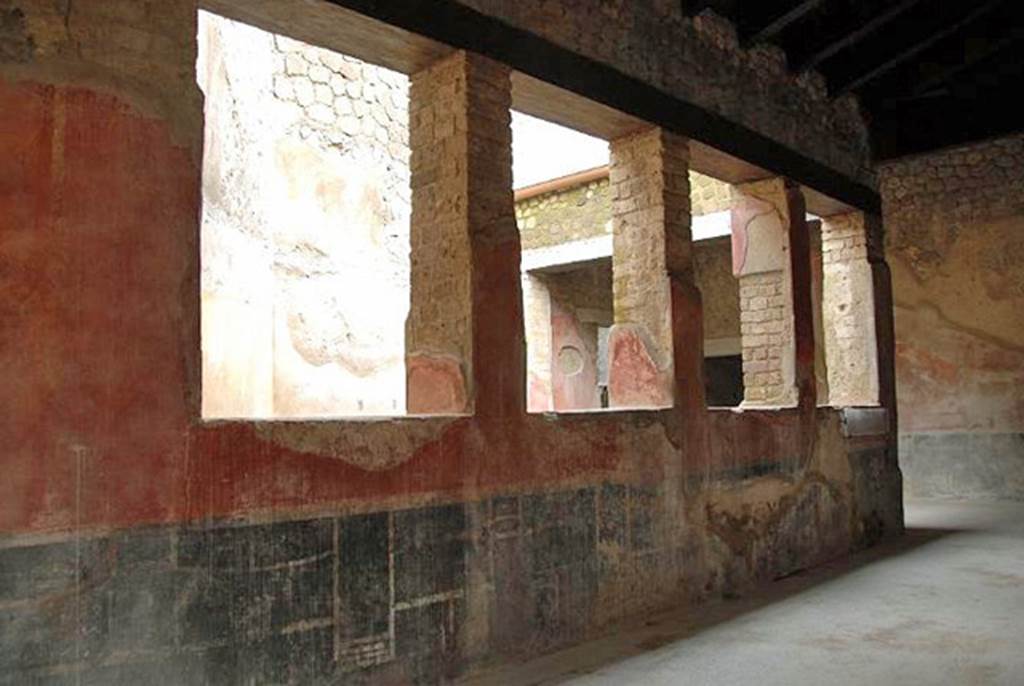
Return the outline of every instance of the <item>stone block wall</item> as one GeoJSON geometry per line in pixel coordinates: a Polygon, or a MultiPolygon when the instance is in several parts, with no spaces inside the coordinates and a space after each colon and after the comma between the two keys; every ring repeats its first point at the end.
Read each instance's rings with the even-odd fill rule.
{"type": "Polygon", "coordinates": [[[516,203],[516,217],[524,250],[555,246],[573,241],[611,234],[611,204],[608,180],[606,176],[601,179],[521,200],[516,203]]]}
{"type": "Polygon", "coordinates": [[[673,318],[671,296],[671,278],[681,278],[692,284],[693,277],[689,181],[688,171],[689,153],[688,141],[666,131],[655,128],[612,141],[610,173],[613,231],[613,310],[615,323],[609,339],[609,394],[612,407],[656,407],[673,403],[673,318]]]}
{"type": "Polygon", "coordinates": [[[408,199],[409,136],[408,131],[408,79],[403,75],[336,52],[303,43],[281,35],[274,35],[273,82],[274,95],[282,101],[293,102],[304,111],[300,127],[309,127],[300,133],[308,137],[314,127],[322,135],[326,135],[328,144],[347,149],[361,143],[391,162],[394,175],[389,191],[408,199]],[[368,145],[373,140],[378,146],[368,145]]]}
{"type": "Polygon", "coordinates": [[[848,218],[838,221],[830,221],[822,226],[821,248],[823,265],[847,263],[857,260],[867,260],[867,239],[863,226],[859,225],[848,218]]]}
{"type": "Polygon", "coordinates": [[[457,0],[463,4],[545,38],[568,49],[609,65],[682,99],[703,106],[848,175],[874,186],[876,177],[871,162],[867,129],[854,96],[830,100],[824,79],[812,70],[795,79],[788,69],[782,50],[762,44],[744,50],[732,24],[708,10],[691,19],[684,16],[680,3],[668,1],[638,3],[627,0],[612,0],[595,6],[588,0],[527,0],[511,3],[500,0],[457,0]]]}
{"type": "Polygon", "coordinates": [[[689,175],[690,183],[691,215],[696,217],[730,210],[732,200],[730,188],[730,184],[706,175],[691,171],[689,175]]]}
{"type": "Polygon", "coordinates": [[[702,294],[703,310],[703,326],[705,342],[738,340],[741,335],[740,310],[740,288],[731,270],[732,263],[731,242],[728,236],[695,242],[693,248],[695,282],[702,294]]]}
{"type": "Polygon", "coordinates": [[[472,395],[468,383],[472,351],[472,258],[467,211],[463,203],[468,172],[465,168],[446,164],[444,154],[464,159],[468,151],[465,105],[467,76],[463,65],[450,59],[416,75],[411,83],[410,139],[413,143],[411,187],[413,192],[411,254],[411,286],[421,296],[412,303],[406,327],[408,359],[409,410],[413,412],[436,410],[462,411],[467,407],[472,395]],[[440,396],[417,398],[417,387],[425,390],[440,383],[440,396]]]}
{"type": "Polygon", "coordinates": [[[743,367],[744,371],[744,396],[746,401],[758,403],[785,402],[786,382],[783,371],[783,357],[789,350],[791,340],[787,322],[792,316],[785,281],[788,275],[780,270],[743,277],[739,288],[743,367]]]}
{"type": "Polygon", "coordinates": [[[795,230],[806,234],[803,209],[791,205],[791,194],[784,179],[770,179],[733,186],[732,225],[733,271],[739,281],[739,299],[744,377],[744,403],[755,405],[789,405],[797,402],[795,367],[796,337],[794,307],[794,272],[791,259],[794,220],[801,225],[795,230]]]}
{"type": "MultiPolygon", "coordinates": [[[[606,177],[524,199],[516,203],[516,217],[525,250],[554,246],[573,241],[611,234],[611,206],[609,181],[606,177]]],[[[691,216],[700,216],[728,210],[731,202],[729,184],[699,173],[690,171],[691,216]]]]}
{"type": "Polygon", "coordinates": [[[869,233],[878,228],[865,223],[863,215],[848,214],[824,218],[821,224],[821,242],[823,295],[822,300],[824,343],[828,381],[828,401],[838,406],[870,406],[879,403],[878,368],[872,270],[869,260],[869,233]]]}
{"type": "Polygon", "coordinates": [[[1024,253],[1024,142],[1020,135],[888,163],[881,168],[886,240],[895,291],[896,365],[899,395],[901,460],[909,495],[1017,499],[1024,497],[1024,395],[1024,351],[1020,344],[1020,332],[1024,330],[1024,280],[1020,266],[1024,253]]]}
{"type": "Polygon", "coordinates": [[[199,81],[206,95],[202,246],[204,365],[204,411],[208,417],[293,417],[400,414],[405,412],[404,321],[409,295],[409,215],[408,80],[404,75],[202,11],[199,26],[199,81]]]}
{"type": "MultiPolygon", "coordinates": [[[[445,165],[413,153],[412,174],[436,169],[436,208],[417,206],[417,190],[431,189],[428,176],[413,182],[412,215],[454,217],[460,226],[448,247],[461,260],[469,243],[469,286],[437,270],[439,298],[470,298],[472,363],[458,362],[472,388],[473,414],[357,421],[203,421],[200,256],[203,109],[196,83],[196,4],[135,0],[65,3],[10,0],[17,19],[0,27],[0,178],[12,180],[0,197],[0,318],[19,337],[0,339],[0,365],[14,382],[5,389],[0,427],[0,678],[20,683],[47,681],[158,683],[172,675],[190,683],[360,681],[438,683],[492,660],[514,660],[597,635],[622,618],[729,595],[864,546],[902,529],[893,435],[845,436],[839,411],[805,405],[777,411],[707,411],[695,395],[680,393],[674,406],[660,410],[549,417],[526,414],[525,408],[519,255],[511,185],[508,71],[480,56],[453,53],[435,67],[454,77],[433,90],[450,94],[434,149],[445,165]]],[[[700,300],[676,278],[669,293],[676,321],[690,324],[673,332],[675,387],[686,391],[700,375],[680,352],[699,332],[700,300]]],[[[434,275],[413,262],[413,311],[417,278],[434,275]]],[[[412,257],[435,255],[425,239],[412,257]]]]}
{"type": "Polygon", "coordinates": [[[520,411],[525,370],[524,340],[520,278],[520,239],[515,220],[512,184],[511,115],[511,76],[508,67],[476,55],[459,52],[415,74],[412,79],[411,120],[413,212],[412,223],[412,301],[407,325],[407,372],[410,413],[428,414],[460,413],[469,411],[514,414],[520,411]],[[503,397],[491,385],[504,389],[503,397]]]}

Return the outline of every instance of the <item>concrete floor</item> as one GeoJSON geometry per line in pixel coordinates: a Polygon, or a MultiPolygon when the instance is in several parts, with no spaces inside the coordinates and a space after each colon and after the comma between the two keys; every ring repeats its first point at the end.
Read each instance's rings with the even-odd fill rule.
{"type": "Polygon", "coordinates": [[[906,504],[908,536],[857,555],[849,560],[776,582],[755,596],[700,608],[701,620],[666,613],[618,634],[507,669],[466,680],[475,686],[561,684],[584,686],[741,684],[772,685],[889,684],[1024,685],[1024,503],[971,503],[920,501],[906,504]]]}

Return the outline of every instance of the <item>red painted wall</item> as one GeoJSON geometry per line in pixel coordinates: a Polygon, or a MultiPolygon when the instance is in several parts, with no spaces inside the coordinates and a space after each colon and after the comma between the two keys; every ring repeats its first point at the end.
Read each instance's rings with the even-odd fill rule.
{"type": "MultiPolygon", "coordinates": [[[[336,424],[201,423],[198,418],[199,369],[198,280],[199,165],[187,149],[174,141],[166,125],[114,97],[72,87],[0,82],[0,190],[1,367],[6,375],[0,442],[5,452],[0,492],[0,532],[42,532],[223,516],[253,516],[285,510],[362,509],[390,501],[469,498],[501,490],[590,482],[609,476],[656,482],[679,466],[699,470],[807,458],[807,436],[815,426],[809,415],[791,411],[742,415],[672,410],[548,418],[512,411],[504,401],[523,397],[520,383],[499,370],[500,348],[522,339],[498,327],[477,361],[487,375],[477,390],[504,400],[477,398],[477,417],[418,419],[336,424]]],[[[514,249],[479,256],[489,274],[506,269],[509,278],[519,278],[514,249]]],[[[491,309],[498,318],[505,305],[491,309]]]]}
{"type": "Polygon", "coordinates": [[[0,255],[0,290],[3,294],[1,365],[7,378],[0,443],[5,448],[5,477],[0,484],[0,529],[58,529],[80,522],[108,522],[165,519],[174,515],[181,501],[181,474],[185,464],[188,411],[185,344],[192,322],[182,313],[192,270],[199,203],[197,167],[185,150],[171,143],[165,125],[137,113],[113,97],[73,87],[0,83],[0,110],[5,124],[0,129],[0,255]]]}
{"type": "Polygon", "coordinates": [[[555,411],[584,410],[600,408],[600,398],[597,386],[596,336],[587,337],[581,327],[573,309],[565,305],[552,296],[551,305],[552,353],[553,357],[551,376],[554,407],[555,411]],[[560,354],[564,347],[569,347],[579,352],[580,370],[574,373],[568,373],[561,367],[560,354]]]}

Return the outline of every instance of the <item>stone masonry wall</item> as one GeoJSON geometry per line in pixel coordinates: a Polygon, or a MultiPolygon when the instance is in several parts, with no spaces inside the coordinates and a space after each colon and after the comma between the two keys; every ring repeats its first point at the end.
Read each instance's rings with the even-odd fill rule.
{"type": "Polygon", "coordinates": [[[787,349],[787,319],[791,317],[785,282],[788,275],[780,270],[742,277],[739,290],[745,400],[755,402],[771,402],[784,396],[785,382],[782,368],[783,356],[787,349]]]}
{"type": "Polygon", "coordinates": [[[707,107],[768,137],[784,143],[833,168],[872,185],[874,181],[867,129],[854,96],[830,100],[823,78],[812,70],[796,78],[788,71],[782,50],[762,44],[742,50],[733,25],[707,10],[691,20],[683,15],[681,3],[669,0],[639,3],[628,0],[612,0],[595,5],[589,0],[524,0],[510,3],[503,0],[459,0],[464,4],[544,37],[557,44],[607,64],[685,100],[707,107]]]}
{"type": "MultiPolygon", "coordinates": [[[[524,199],[516,203],[516,213],[524,250],[557,245],[571,241],[611,234],[611,214],[609,182],[606,178],[524,199]]],[[[691,216],[699,216],[728,210],[730,202],[729,185],[716,179],[691,171],[689,175],[691,191],[691,216]]]]}
{"type": "MultiPolygon", "coordinates": [[[[611,256],[595,265],[562,273],[524,275],[524,281],[529,367],[530,406],[534,411],[561,409],[550,405],[550,399],[559,379],[553,364],[551,337],[554,324],[551,298],[560,299],[562,320],[580,308],[590,310],[581,316],[593,318],[600,311],[603,323],[612,319],[611,256]]],[[[524,250],[541,250],[611,234],[610,183],[606,177],[526,198],[516,203],[517,220],[524,250]]],[[[714,346],[712,354],[739,353],[740,333],[738,283],[731,270],[732,257],[728,237],[696,242],[692,245],[694,280],[702,295],[704,340],[714,346]]],[[[729,184],[691,171],[689,175],[691,208],[695,216],[728,210],[731,200],[729,184]]],[[[563,257],[569,263],[575,258],[571,251],[565,251],[563,257]]],[[[571,409],[597,406],[591,398],[588,403],[571,409]]]]}
{"type": "Polygon", "coordinates": [[[792,218],[787,189],[781,178],[733,186],[732,231],[733,269],[739,280],[739,297],[743,358],[745,402],[752,404],[786,405],[797,401],[794,383],[795,323],[793,306],[794,294],[792,284],[790,224],[792,218]]]}
{"type": "Polygon", "coordinates": [[[567,242],[611,234],[611,210],[608,178],[588,182],[588,183],[532,197],[516,203],[516,216],[524,250],[560,245],[567,242]]]}
{"type": "Polygon", "coordinates": [[[393,175],[389,191],[408,202],[410,194],[408,186],[409,146],[408,119],[408,78],[401,74],[331,51],[278,35],[274,37],[275,54],[274,95],[282,101],[293,102],[303,109],[302,133],[306,138],[315,133],[327,138],[325,144],[345,149],[361,144],[368,147],[384,161],[389,162],[393,175]]]}
{"type": "Polygon", "coordinates": [[[472,366],[472,255],[464,194],[468,181],[465,166],[446,165],[445,156],[464,158],[467,153],[465,101],[466,91],[464,68],[457,60],[448,60],[415,75],[412,81],[410,121],[413,145],[412,164],[413,214],[411,281],[419,297],[412,303],[406,327],[410,390],[417,375],[429,374],[429,380],[415,381],[416,385],[424,389],[436,384],[434,366],[441,370],[436,375],[452,377],[443,386],[444,397],[420,399],[411,391],[410,408],[416,411],[445,408],[455,412],[465,409],[471,395],[467,386],[472,366]],[[413,356],[423,360],[414,362],[413,356]]]}
{"type": "MultiPolygon", "coordinates": [[[[340,421],[204,421],[201,412],[202,366],[200,253],[204,115],[196,75],[196,3],[137,0],[7,0],[0,28],[0,260],[0,323],[18,337],[0,337],[0,367],[11,380],[1,397],[0,452],[0,680],[15,682],[147,683],[322,682],[438,683],[490,662],[514,661],[599,635],[624,619],[728,596],[845,554],[903,529],[893,435],[846,436],[842,411],[807,404],[775,411],[709,411],[688,388],[701,376],[686,354],[693,327],[674,330],[676,405],[662,409],[537,417],[524,411],[519,243],[512,200],[508,70],[480,56],[452,53],[465,78],[439,90],[453,135],[413,162],[413,174],[432,169],[443,176],[436,208],[422,207],[425,219],[465,217],[470,283],[426,293],[470,298],[473,414],[340,421]]],[[[778,102],[725,77],[712,95],[758,112],[778,102]]],[[[677,278],[671,286],[675,321],[698,324],[699,303],[677,278]]],[[[637,26],[632,43],[587,39],[628,55],[640,36],[659,37],[661,28],[637,26]]],[[[425,243],[413,255],[445,264],[425,243]]],[[[851,137],[821,133],[838,148],[851,137]]]]}
{"type": "Polygon", "coordinates": [[[288,417],[402,413],[405,409],[404,322],[409,296],[409,218],[408,79],[402,75],[205,12],[200,14],[200,82],[206,92],[206,150],[204,164],[203,246],[204,406],[208,416],[288,417]]]}
{"type": "Polygon", "coordinates": [[[728,211],[731,206],[731,199],[730,184],[711,177],[691,171],[689,174],[690,186],[691,216],[699,216],[728,211]]]}
{"type": "Polygon", "coordinates": [[[609,397],[611,406],[655,407],[671,403],[673,395],[674,334],[672,307],[672,278],[693,282],[689,179],[688,172],[689,152],[688,141],[656,127],[618,139],[611,143],[610,179],[612,191],[613,237],[613,307],[615,324],[609,337],[609,397]]]}
{"type": "Polygon", "coordinates": [[[867,260],[867,239],[863,227],[846,221],[842,222],[829,222],[822,226],[821,247],[823,265],[835,264],[855,260],[867,260]]]}
{"type": "Polygon", "coordinates": [[[705,341],[715,339],[737,339],[741,334],[739,296],[739,285],[731,269],[732,262],[731,245],[728,236],[708,240],[695,242],[693,248],[694,270],[694,280],[701,292],[704,313],[703,326],[705,341]]]}
{"type": "Polygon", "coordinates": [[[505,66],[476,55],[457,53],[413,75],[411,97],[412,188],[413,192],[412,243],[412,301],[406,327],[410,413],[517,412],[521,408],[514,388],[522,388],[525,369],[523,346],[514,345],[523,338],[519,235],[515,224],[512,178],[510,70],[505,66]],[[493,383],[508,389],[504,398],[491,395],[486,388],[493,383]],[[478,396],[496,403],[492,408],[475,404],[478,396]]]}
{"type": "Polygon", "coordinates": [[[1024,352],[1020,334],[1024,329],[1024,221],[1024,137],[1018,135],[885,164],[881,170],[887,250],[893,274],[902,462],[908,491],[911,495],[1024,499],[1024,352]]]}
{"type": "Polygon", "coordinates": [[[872,270],[869,260],[868,232],[871,228],[860,214],[846,214],[823,219],[820,230],[823,286],[823,339],[828,379],[828,401],[837,406],[873,405],[878,402],[879,394],[872,270]]]}

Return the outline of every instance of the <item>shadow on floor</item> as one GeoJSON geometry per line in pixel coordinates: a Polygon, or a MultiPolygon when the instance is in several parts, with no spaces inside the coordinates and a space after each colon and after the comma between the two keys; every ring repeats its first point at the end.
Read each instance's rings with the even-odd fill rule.
{"type": "Polygon", "coordinates": [[[457,682],[465,686],[492,686],[512,684],[527,686],[551,686],[601,669],[635,656],[692,638],[721,624],[732,621],[878,563],[908,554],[952,535],[967,533],[974,529],[968,527],[944,528],[908,527],[903,536],[886,540],[875,546],[813,568],[795,572],[758,587],[742,597],[710,601],[700,605],[669,610],[651,615],[647,620],[626,622],[610,627],[605,635],[582,644],[542,656],[518,665],[497,667],[470,674],[457,682]]]}

